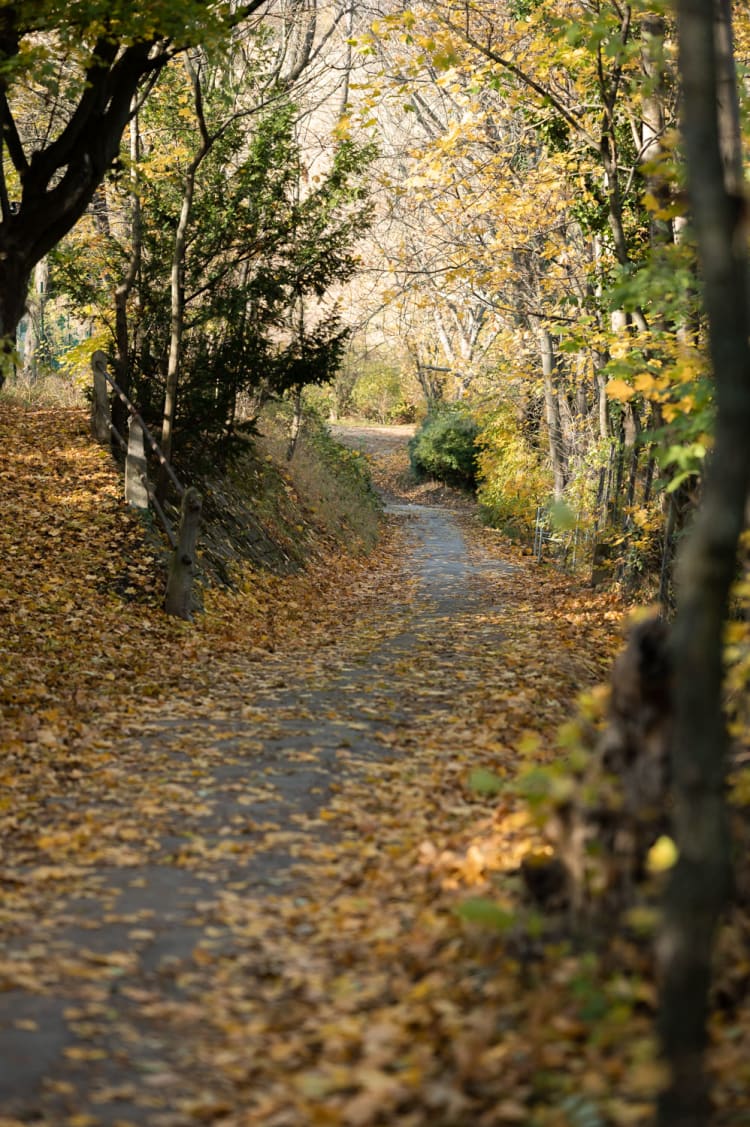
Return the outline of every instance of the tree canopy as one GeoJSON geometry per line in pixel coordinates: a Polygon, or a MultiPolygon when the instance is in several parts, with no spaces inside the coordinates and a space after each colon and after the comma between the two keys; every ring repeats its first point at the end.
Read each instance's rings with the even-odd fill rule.
{"type": "Polygon", "coordinates": [[[43,1],[3,5],[0,9],[0,248],[4,266],[0,295],[0,338],[13,335],[23,312],[29,280],[34,266],[68,233],[85,212],[119,150],[123,131],[139,100],[145,97],[168,62],[189,44],[218,38],[263,6],[263,0],[253,0],[245,5],[185,3],[153,2],[138,5],[78,2],[67,4],[43,1]]]}

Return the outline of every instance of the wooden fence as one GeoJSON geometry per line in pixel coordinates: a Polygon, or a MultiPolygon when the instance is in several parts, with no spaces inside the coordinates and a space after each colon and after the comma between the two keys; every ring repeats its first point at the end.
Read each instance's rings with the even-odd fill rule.
{"type": "Polygon", "coordinates": [[[160,520],[172,547],[165,597],[166,613],[188,620],[192,620],[192,591],[196,568],[196,545],[202,509],[202,497],[195,488],[183,486],[134,404],[109,373],[107,356],[99,349],[92,354],[93,392],[91,415],[91,431],[96,440],[103,445],[110,446],[113,438],[125,452],[125,499],[132,507],[142,510],[153,508],[160,520]],[[147,443],[181,499],[179,524],[176,532],[148,476],[148,464],[145,449],[147,443]],[[110,387],[126,406],[129,414],[128,439],[121,435],[112,422],[109,391],[110,387]]]}

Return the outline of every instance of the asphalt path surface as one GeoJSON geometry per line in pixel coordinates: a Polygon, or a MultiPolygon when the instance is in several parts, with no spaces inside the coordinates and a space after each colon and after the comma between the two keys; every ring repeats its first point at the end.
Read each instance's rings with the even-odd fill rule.
{"type": "MultiPolygon", "coordinates": [[[[147,862],[93,865],[69,892],[65,887],[20,929],[10,916],[1,941],[5,973],[0,975],[0,1122],[80,1127],[187,1127],[183,1097],[211,1080],[195,1074],[189,1038],[201,1036],[200,991],[191,991],[191,970],[201,968],[201,989],[211,989],[207,961],[246,956],[247,937],[235,930],[225,904],[228,893],[255,901],[258,913],[271,910],[276,895],[305,897],[305,879],[298,866],[308,844],[328,836],[335,847],[336,829],[318,818],[335,787],[408,751],[414,719],[429,707],[436,721],[451,707],[453,671],[465,656],[467,635],[476,630],[478,646],[499,643],[502,633],[486,620],[498,579],[510,566],[468,545],[462,520],[447,508],[390,500],[387,509],[405,530],[403,568],[411,584],[408,600],[398,589],[390,592],[392,626],[370,647],[343,649],[324,677],[318,668],[268,689],[238,686],[246,706],[239,716],[216,686],[216,712],[184,706],[179,716],[154,709],[141,732],[124,737],[121,753],[136,763],[157,750],[183,791],[171,826],[149,841],[147,862]],[[414,666],[434,672],[428,701],[413,690],[414,666]],[[196,807],[185,810],[184,788],[193,786],[196,807]],[[190,781],[199,762],[199,782],[190,781]]],[[[408,427],[396,433],[340,435],[353,444],[381,449],[404,442],[408,427]]]]}

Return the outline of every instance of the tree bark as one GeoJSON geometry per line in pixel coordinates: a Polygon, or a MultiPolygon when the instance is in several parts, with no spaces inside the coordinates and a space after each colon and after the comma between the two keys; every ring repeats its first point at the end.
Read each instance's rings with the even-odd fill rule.
{"type": "Polygon", "coordinates": [[[3,199],[0,218],[0,261],[4,262],[0,286],[0,338],[6,339],[6,348],[12,348],[18,323],[23,315],[29,283],[35,266],[68,233],[87,209],[110,164],[119,151],[120,140],[130,112],[131,99],[146,73],[160,69],[150,58],[151,43],[133,44],[116,59],[113,44],[101,42],[95,49],[94,61],[87,72],[85,91],[65,128],[58,137],[27,159],[3,87],[0,82],[0,115],[5,141],[22,184],[21,199],[12,203],[3,199]]]}
{"type": "MultiPolygon", "coordinates": [[[[640,161],[644,169],[645,182],[650,193],[663,206],[669,202],[668,186],[663,175],[654,170],[661,152],[663,135],[667,119],[664,67],[664,49],[665,21],[661,15],[646,13],[641,20],[642,65],[645,79],[642,109],[640,161]]],[[[652,215],[650,221],[652,246],[673,241],[672,221],[652,215]]]]}
{"type": "Polygon", "coordinates": [[[107,356],[98,349],[93,355],[91,361],[93,377],[93,391],[90,420],[91,432],[96,441],[103,445],[109,446],[111,442],[111,410],[109,398],[109,386],[106,376],[107,356]]]}
{"type": "Polygon", "coordinates": [[[33,273],[33,284],[28,298],[27,313],[27,326],[23,350],[22,367],[27,376],[34,380],[39,377],[41,368],[49,359],[49,350],[46,326],[46,307],[49,284],[49,259],[46,257],[36,264],[33,273]]]}
{"type": "Polygon", "coordinates": [[[141,207],[138,186],[138,164],[140,157],[140,138],[138,117],[134,105],[129,130],[130,164],[130,253],[126,270],[114,291],[115,314],[115,336],[116,352],[114,365],[118,382],[126,393],[130,393],[129,365],[130,337],[128,318],[128,300],[136,281],[141,263],[142,241],[142,228],[141,207]]]}
{"type": "Polygon", "coordinates": [[[293,414],[290,429],[289,439],[286,454],[287,461],[292,461],[296,450],[302,426],[302,409],[303,405],[302,398],[303,385],[299,385],[294,391],[293,402],[293,414]]]}
{"type": "MultiPolygon", "coordinates": [[[[189,226],[191,217],[198,169],[212,147],[213,140],[208,133],[203,110],[203,101],[200,74],[192,60],[186,56],[185,67],[193,90],[194,104],[199,131],[200,143],[186,171],[180,213],[175,234],[171,272],[170,339],[161,435],[161,447],[166,461],[171,461],[178,386],[182,353],[185,311],[185,295],[184,280],[189,226]]],[[[158,499],[163,500],[167,485],[167,479],[162,471],[157,488],[158,499]]]]}
{"type": "Polygon", "coordinates": [[[670,1082],[659,1103],[659,1127],[705,1127],[711,1110],[704,1061],[711,953],[715,931],[730,891],[731,871],[728,819],[723,791],[727,737],[721,706],[722,674],[722,638],[750,477],[750,326],[746,240],[740,236],[741,207],[727,170],[740,156],[739,136],[734,135],[733,155],[727,163],[727,137],[719,133],[718,92],[731,90],[736,100],[736,83],[726,69],[732,60],[731,51],[721,50],[721,35],[731,44],[730,0],[678,0],[678,25],[689,192],[702,272],[717,404],[715,443],[706,475],[703,500],[678,566],[678,607],[674,630],[675,726],[672,753],[675,810],[674,831],[680,855],[666,897],[664,921],[659,946],[662,980],[660,1026],[664,1055],[670,1067],[670,1082]]]}
{"type": "Polygon", "coordinates": [[[567,479],[567,470],[563,440],[563,436],[555,378],[556,368],[554,345],[551,335],[545,327],[538,328],[544,384],[545,412],[548,430],[550,458],[553,473],[554,495],[557,500],[562,499],[567,479]]]}
{"type": "Polygon", "coordinates": [[[196,545],[202,509],[202,499],[200,494],[194,487],[189,487],[183,496],[178,541],[170,563],[165,600],[165,609],[168,614],[192,621],[192,591],[196,568],[196,545]]]}
{"type": "Polygon", "coordinates": [[[149,508],[149,497],[147,485],[147,476],[148,470],[144,446],[144,434],[143,427],[139,418],[131,417],[129,423],[129,436],[125,467],[125,500],[132,507],[145,510],[149,508]]]}

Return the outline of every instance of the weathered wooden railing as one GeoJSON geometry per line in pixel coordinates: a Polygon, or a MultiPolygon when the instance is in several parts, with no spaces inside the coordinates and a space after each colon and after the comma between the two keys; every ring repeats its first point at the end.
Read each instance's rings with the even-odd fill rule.
{"type": "Polygon", "coordinates": [[[91,430],[97,441],[109,446],[113,438],[126,453],[125,466],[125,499],[132,507],[145,510],[151,506],[158,515],[173,550],[169,565],[165,599],[165,612],[188,620],[192,618],[192,588],[196,570],[196,544],[202,508],[202,497],[195,488],[183,486],[134,404],[109,373],[107,356],[98,349],[92,354],[93,394],[91,414],[91,430]],[[180,522],[176,533],[148,476],[145,442],[149,445],[181,500],[180,522]],[[129,413],[128,440],[122,436],[112,422],[109,392],[110,387],[125,405],[129,413]]]}

